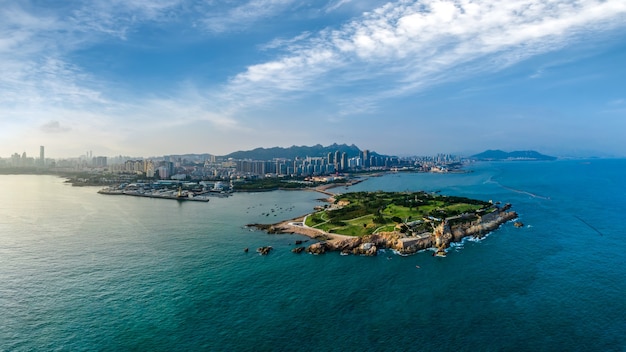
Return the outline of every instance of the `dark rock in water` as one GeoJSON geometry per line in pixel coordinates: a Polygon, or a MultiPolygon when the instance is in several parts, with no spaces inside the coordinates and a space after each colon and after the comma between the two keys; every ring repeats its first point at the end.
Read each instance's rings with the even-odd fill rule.
{"type": "Polygon", "coordinates": [[[297,247],[290,250],[294,253],[297,253],[298,254],[304,251],[305,249],[305,247],[297,247]]]}
{"type": "Polygon", "coordinates": [[[297,245],[299,245],[303,243],[303,241],[301,240],[296,240],[295,243],[297,245]]]}
{"type": "Polygon", "coordinates": [[[269,224],[265,224],[251,223],[253,224],[248,224],[245,226],[251,228],[249,227],[256,228],[262,230],[267,230],[273,227],[274,226],[269,224]]]}
{"type": "Polygon", "coordinates": [[[244,247],[244,252],[246,252],[246,254],[249,250],[250,249],[246,247],[245,249],[244,247]]]}
{"type": "Polygon", "coordinates": [[[262,255],[267,255],[273,248],[270,246],[264,246],[262,247],[258,247],[256,251],[262,255]]]}
{"type": "Polygon", "coordinates": [[[519,222],[515,222],[514,225],[515,227],[520,228],[524,226],[524,224],[523,223],[518,221],[519,222]]]}

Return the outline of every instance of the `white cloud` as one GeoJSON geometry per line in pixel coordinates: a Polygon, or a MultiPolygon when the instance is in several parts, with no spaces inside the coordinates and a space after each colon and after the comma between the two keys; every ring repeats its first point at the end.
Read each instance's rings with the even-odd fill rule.
{"type": "Polygon", "coordinates": [[[276,38],[268,43],[260,46],[260,50],[267,50],[276,49],[289,48],[293,51],[297,47],[298,43],[302,42],[306,39],[310,37],[313,33],[306,31],[295,37],[291,38],[276,38]]]}
{"type": "Polygon", "coordinates": [[[70,5],[53,3],[33,5],[27,2],[14,2],[0,7],[0,110],[4,112],[0,122],[8,116],[23,120],[41,115],[31,113],[36,110],[49,112],[57,109],[68,112],[74,111],[107,110],[113,102],[105,97],[106,81],[102,78],[95,77],[76,64],[72,63],[70,56],[76,50],[91,46],[105,37],[123,38],[131,26],[147,21],[166,21],[168,11],[175,10],[180,0],[144,0],[126,1],[116,0],[114,1],[91,1],[70,5]]]}
{"type": "Polygon", "coordinates": [[[164,12],[178,4],[178,0],[145,1],[91,1],[80,4],[74,9],[68,10],[64,4],[49,4],[41,6],[33,6],[24,2],[17,2],[0,7],[0,97],[0,105],[19,106],[17,105],[49,107],[54,104],[66,107],[111,103],[102,96],[101,87],[105,84],[84,71],[67,57],[73,51],[90,45],[104,36],[124,37],[130,26],[139,21],[159,20],[164,12]]]}
{"type": "MultiPolygon", "coordinates": [[[[497,0],[428,0],[388,3],[337,29],[327,29],[291,48],[289,52],[275,60],[250,66],[231,80],[229,87],[232,96],[241,96],[254,103],[281,98],[287,92],[303,92],[331,86],[356,85],[360,87],[376,86],[378,77],[392,83],[371,94],[373,100],[410,93],[431,85],[486,71],[495,71],[539,54],[562,48],[578,40],[588,39],[591,34],[621,26],[626,23],[626,2],[619,0],[558,0],[547,2],[540,0],[512,0],[504,2],[497,0]]],[[[337,99],[352,99],[351,94],[340,92],[337,99]]]]}
{"type": "Polygon", "coordinates": [[[41,130],[46,133],[58,133],[67,132],[71,129],[70,128],[65,126],[62,126],[59,121],[54,120],[48,122],[41,126],[41,130]]]}
{"type": "Polygon", "coordinates": [[[206,17],[200,21],[207,30],[217,33],[224,32],[234,32],[241,31],[250,27],[261,20],[272,18],[285,11],[291,6],[297,2],[293,0],[251,0],[241,5],[224,10],[220,9],[214,7],[207,11],[206,17]]]}
{"type": "Polygon", "coordinates": [[[125,39],[130,30],[139,23],[153,21],[169,21],[172,17],[176,17],[177,13],[181,11],[183,0],[95,0],[86,2],[79,7],[72,11],[66,21],[71,26],[70,30],[77,32],[97,34],[104,34],[125,39]]]}
{"type": "Polygon", "coordinates": [[[348,4],[349,3],[353,1],[351,0],[337,0],[339,1],[335,1],[328,4],[325,9],[325,12],[331,12],[336,10],[344,5],[348,4]]]}

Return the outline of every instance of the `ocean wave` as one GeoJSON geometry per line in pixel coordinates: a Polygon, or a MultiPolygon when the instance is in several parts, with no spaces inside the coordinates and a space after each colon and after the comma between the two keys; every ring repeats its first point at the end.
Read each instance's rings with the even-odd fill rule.
{"type": "Polygon", "coordinates": [[[491,235],[492,232],[489,232],[487,233],[481,237],[480,238],[472,236],[468,236],[462,239],[461,243],[463,243],[466,241],[472,242],[476,242],[477,243],[482,241],[491,235]]]}
{"type": "Polygon", "coordinates": [[[536,198],[546,200],[550,200],[551,198],[547,196],[544,196],[540,195],[527,191],[510,187],[504,185],[496,181],[493,181],[491,178],[484,183],[494,183],[505,189],[513,192],[527,195],[533,198],[536,198]]]}
{"type": "Polygon", "coordinates": [[[409,255],[405,253],[402,253],[394,249],[391,249],[392,253],[399,256],[406,257],[409,255]]]}

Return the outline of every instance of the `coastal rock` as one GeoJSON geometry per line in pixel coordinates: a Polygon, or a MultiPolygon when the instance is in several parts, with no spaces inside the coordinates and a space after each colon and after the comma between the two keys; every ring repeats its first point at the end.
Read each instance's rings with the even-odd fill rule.
{"type": "Polygon", "coordinates": [[[307,247],[306,251],[309,253],[314,254],[316,255],[325,253],[327,249],[327,245],[326,242],[320,242],[313,244],[308,247],[307,247]]]}
{"type": "Polygon", "coordinates": [[[377,254],[377,247],[374,245],[375,246],[371,246],[369,250],[367,250],[364,254],[367,256],[376,256],[377,254]]]}
{"type": "Polygon", "coordinates": [[[273,225],[263,224],[254,223],[250,224],[247,224],[246,227],[249,228],[256,228],[260,230],[264,230],[266,231],[272,227],[273,227],[273,225]]]}
{"type": "Polygon", "coordinates": [[[400,238],[394,242],[392,248],[398,251],[402,254],[412,254],[417,252],[421,250],[433,247],[434,243],[434,237],[431,233],[427,233],[422,235],[400,238]]]}
{"type": "Polygon", "coordinates": [[[521,222],[518,221],[514,223],[514,226],[518,228],[520,228],[524,226],[525,225],[521,222]]]}
{"type": "Polygon", "coordinates": [[[355,237],[356,238],[342,239],[344,240],[334,241],[330,241],[327,243],[329,250],[336,251],[350,251],[361,244],[361,238],[355,237]]]}
{"type": "Polygon", "coordinates": [[[262,247],[258,247],[256,251],[262,255],[266,255],[274,248],[270,246],[264,246],[262,247]]]}
{"type": "Polygon", "coordinates": [[[377,249],[376,245],[372,242],[367,242],[361,244],[353,249],[352,252],[353,254],[358,255],[375,256],[377,253],[377,249]]]}
{"type": "Polygon", "coordinates": [[[299,254],[300,253],[304,251],[305,249],[305,247],[299,246],[301,247],[296,247],[291,250],[291,252],[299,254]]]}

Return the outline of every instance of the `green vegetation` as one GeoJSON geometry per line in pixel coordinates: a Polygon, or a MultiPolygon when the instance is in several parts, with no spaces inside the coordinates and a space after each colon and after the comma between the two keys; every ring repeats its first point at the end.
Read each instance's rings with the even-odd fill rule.
{"type": "Polygon", "coordinates": [[[247,180],[243,182],[238,182],[234,183],[234,189],[241,191],[266,191],[280,189],[299,189],[313,186],[312,182],[307,182],[299,180],[287,180],[280,178],[260,178],[258,179],[247,180]]]}
{"type": "Polygon", "coordinates": [[[397,229],[404,232],[408,231],[407,223],[414,223],[414,228],[420,230],[427,230],[432,227],[428,222],[435,218],[440,219],[453,217],[463,214],[471,214],[489,207],[491,203],[462,197],[446,196],[421,192],[354,192],[337,196],[334,206],[308,216],[305,224],[329,232],[354,236],[362,236],[378,232],[385,232],[397,229]]]}
{"type": "Polygon", "coordinates": [[[242,180],[234,182],[234,189],[241,191],[267,191],[279,189],[301,189],[315,187],[324,184],[342,184],[347,181],[344,179],[338,179],[328,182],[314,182],[302,177],[285,177],[275,178],[270,177],[266,178],[255,178],[242,180]]]}

